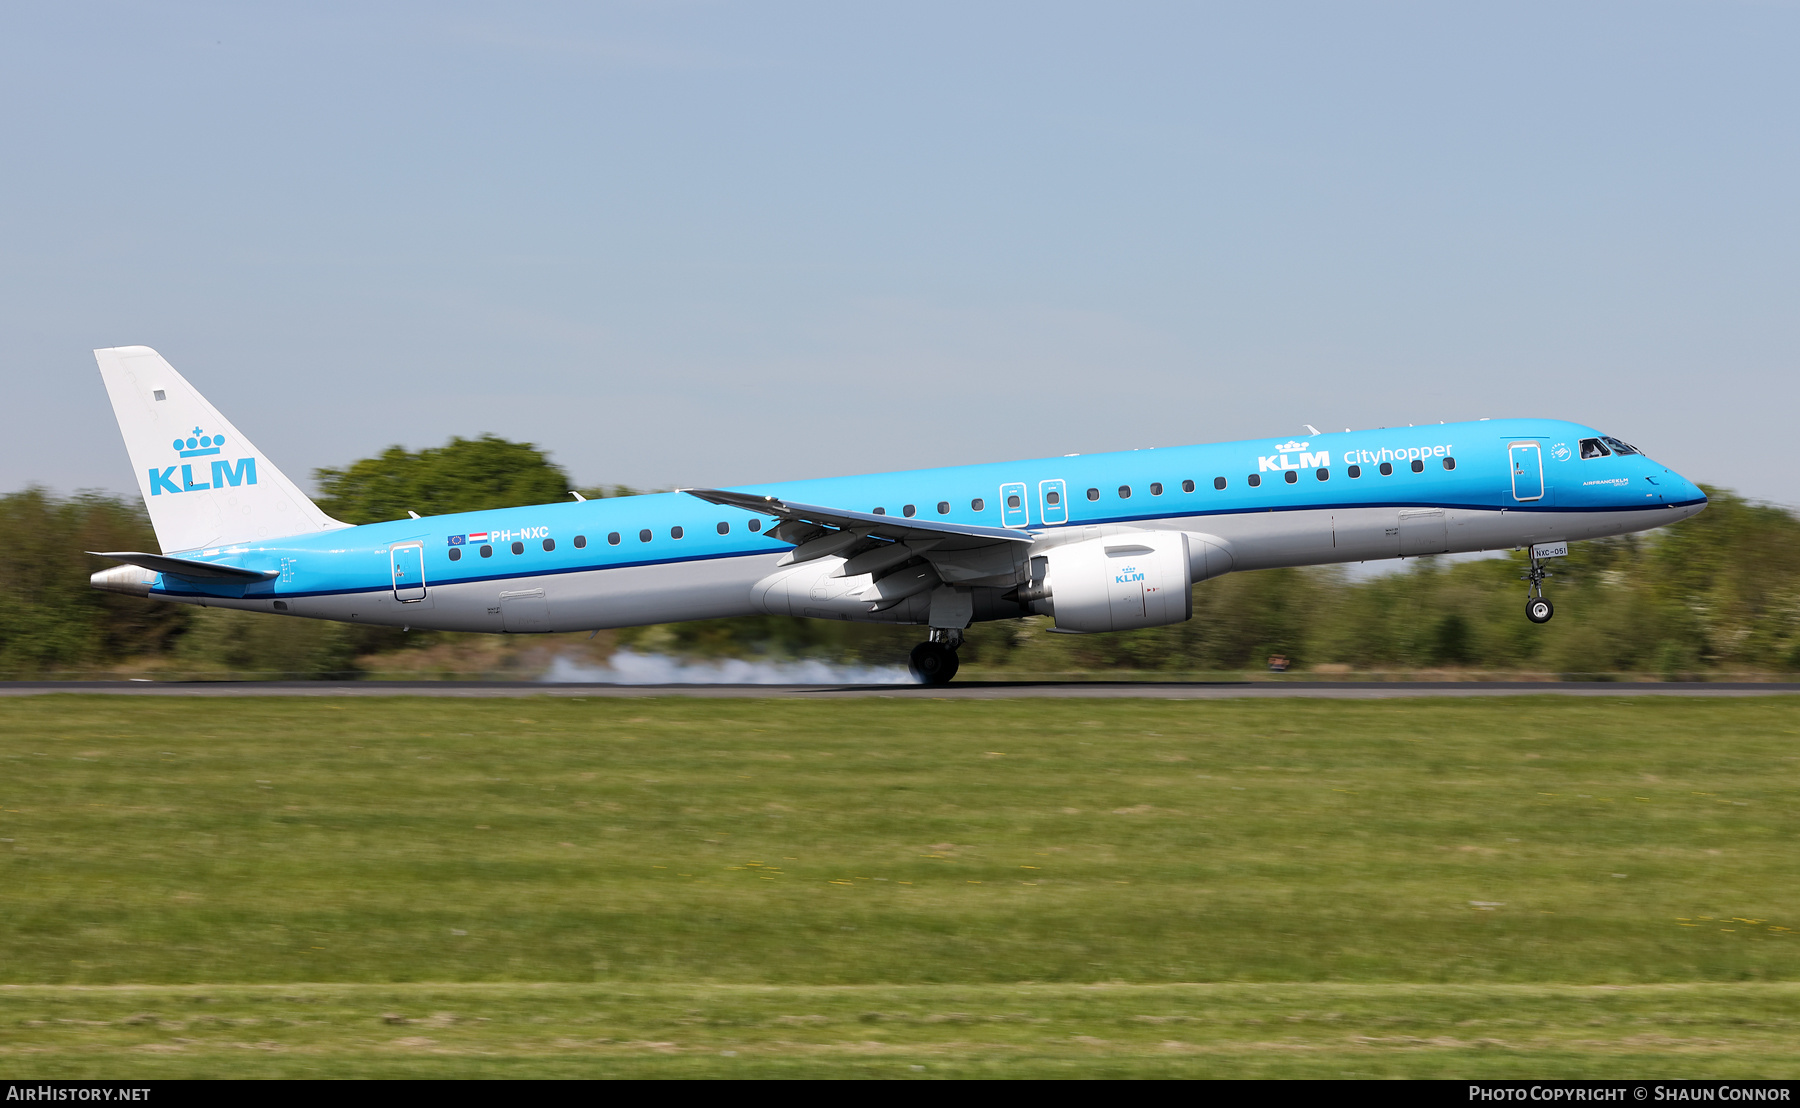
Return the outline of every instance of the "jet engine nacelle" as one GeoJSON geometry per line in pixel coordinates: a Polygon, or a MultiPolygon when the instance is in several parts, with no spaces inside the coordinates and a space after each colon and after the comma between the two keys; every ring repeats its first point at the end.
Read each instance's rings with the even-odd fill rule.
{"type": "Polygon", "coordinates": [[[1192,578],[1188,536],[1182,532],[1145,530],[1070,543],[1046,550],[1043,581],[1035,586],[1049,598],[1057,629],[1081,632],[1105,632],[1163,625],[1184,621],[1192,617],[1192,578]]]}

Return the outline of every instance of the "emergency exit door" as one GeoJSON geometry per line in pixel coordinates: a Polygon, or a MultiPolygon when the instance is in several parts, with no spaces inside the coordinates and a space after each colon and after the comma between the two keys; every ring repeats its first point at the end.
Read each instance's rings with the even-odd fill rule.
{"type": "Polygon", "coordinates": [[[1000,490],[1002,513],[1002,526],[1010,528],[1023,528],[1029,525],[1029,507],[1026,501],[1028,489],[1024,483],[1009,483],[1001,485],[1000,490]]]}
{"type": "Polygon", "coordinates": [[[1541,499],[1544,494],[1544,486],[1540,444],[1536,442],[1515,442],[1509,445],[1509,456],[1513,497],[1517,501],[1532,501],[1541,499]]]}
{"type": "Polygon", "coordinates": [[[1054,525],[1066,523],[1068,510],[1065,483],[1062,479],[1040,481],[1040,503],[1039,510],[1041,522],[1046,525],[1054,525]]]}

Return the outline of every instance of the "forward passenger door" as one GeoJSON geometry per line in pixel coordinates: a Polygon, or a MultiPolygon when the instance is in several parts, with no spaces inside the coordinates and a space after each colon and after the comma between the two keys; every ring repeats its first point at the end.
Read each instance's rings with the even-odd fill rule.
{"type": "Polygon", "coordinates": [[[1544,486],[1540,444],[1536,442],[1514,442],[1509,445],[1509,456],[1513,499],[1522,502],[1540,500],[1544,495],[1544,486]]]}

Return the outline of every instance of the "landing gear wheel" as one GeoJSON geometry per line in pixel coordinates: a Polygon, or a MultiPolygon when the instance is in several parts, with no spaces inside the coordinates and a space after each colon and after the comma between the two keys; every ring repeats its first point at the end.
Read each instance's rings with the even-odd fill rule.
{"type": "Polygon", "coordinates": [[[942,685],[948,683],[955,675],[959,667],[957,652],[952,646],[941,642],[929,641],[920,644],[913,649],[910,656],[910,672],[923,685],[942,685]]]}
{"type": "Polygon", "coordinates": [[[1522,575],[1522,579],[1528,582],[1527,619],[1536,624],[1543,624],[1550,621],[1554,613],[1554,608],[1550,601],[1543,596],[1542,584],[1545,579],[1553,574],[1543,567],[1536,552],[1536,546],[1527,547],[1528,561],[1528,572],[1522,575]]]}

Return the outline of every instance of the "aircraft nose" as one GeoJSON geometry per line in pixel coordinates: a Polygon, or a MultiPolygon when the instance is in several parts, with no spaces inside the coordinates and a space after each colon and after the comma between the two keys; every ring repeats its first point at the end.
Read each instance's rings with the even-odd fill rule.
{"type": "Polygon", "coordinates": [[[1681,506],[1684,518],[1699,513],[1707,506],[1708,500],[1704,492],[1698,486],[1681,475],[1669,470],[1667,479],[1675,485],[1675,495],[1670,496],[1670,502],[1681,506]]]}

